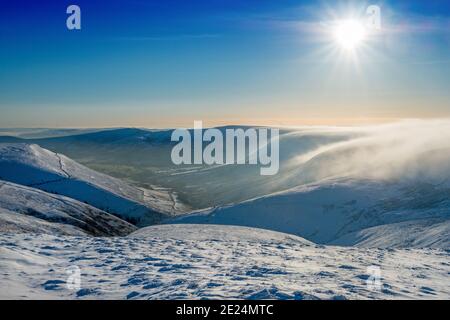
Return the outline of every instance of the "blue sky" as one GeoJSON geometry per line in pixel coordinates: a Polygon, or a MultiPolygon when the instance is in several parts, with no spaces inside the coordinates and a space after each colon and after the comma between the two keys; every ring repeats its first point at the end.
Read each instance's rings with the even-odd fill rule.
{"type": "Polygon", "coordinates": [[[281,1],[250,0],[246,1],[219,0],[199,1],[92,1],[0,1],[0,127],[100,127],[123,126],[162,127],[189,126],[196,118],[212,125],[231,123],[286,125],[299,124],[351,124],[386,121],[401,118],[450,117],[450,3],[446,1],[281,1]],[[369,4],[380,5],[382,17],[382,31],[369,39],[355,53],[347,54],[337,47],[327,25],[351,14],[360,19],[369,4]],[[82,30],[70,31],[66,28],[66,7],[75,3],[81,7],[82,30]]]}

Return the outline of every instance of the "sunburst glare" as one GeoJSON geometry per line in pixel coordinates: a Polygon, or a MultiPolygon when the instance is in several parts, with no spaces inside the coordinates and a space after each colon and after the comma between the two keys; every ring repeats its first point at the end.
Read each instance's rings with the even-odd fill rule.
{"type": "Polygon", "coordinates": [[[346,50],[355,50],[358,46],[362,44],[366,38],[367,34],[365,26],[357,20],[345,20],[338,23],[337,24],[333,31],[333,33],[335,40],[340,47],[346,50]]]}

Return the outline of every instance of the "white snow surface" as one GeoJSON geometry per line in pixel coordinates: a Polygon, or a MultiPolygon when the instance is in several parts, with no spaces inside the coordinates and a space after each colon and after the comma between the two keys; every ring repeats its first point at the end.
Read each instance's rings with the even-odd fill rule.
{"type": "Polygon", "coordinates": [[[265,230],[226,226],[186,225],[149,226],[127,237],[80,237],[1,233],[0,238],[0,299],[222,299],[226,298],[249,299],[450,299],[449,275],[450,271],[449,251],[438,249],[372,249],[315,245],[299,237],[277,233],[265,230]],[[80,288],[67,288],[68,270],[76,267],[81,271],[80,288]],[[369,268],[379,267],[381,271],[380,286],[366,286],[370,272],[369,268]]]}

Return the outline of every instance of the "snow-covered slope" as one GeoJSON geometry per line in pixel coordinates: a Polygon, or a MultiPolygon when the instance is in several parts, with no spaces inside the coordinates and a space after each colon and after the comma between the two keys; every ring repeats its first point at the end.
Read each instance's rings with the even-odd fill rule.
{"type": "Polygon", "coordinates": [[[0,179],[0,229],[2,232],[27,233],[44,233],[60,235],[80,235],[109,236],[121,236],[126,235],[136,230],[136,227],[123,220],[89,205],[64,196],[52,194],[33,188],[2,181],[0,179]]]}
{"type": "Polygon", "coordinates": [[[365,247],[392,248],[394,247],[401,248],[450,248],[450,219],[445,219],[439,218],[437,219],[427,219],[417,220],[395,223],[373,227],[345,235],[338,239],[333,241],[332,244],[339,245],[365,247]]]}
{"type": "Polygon", "coordinates": [[[0,233],[21,234],[19,233],[38,234],[65,235],[83,236],[87,234],[81,229],[73,226],[69,224],[65,224],[56,222],[50,222],[46,220],[37,218],[33,216],[26,215],[0,208],[0,233]]]}
{"type": "MultiPolygon", "coordinates": [[[[236,225],[263,228],[298,235],[316,243],[330,243],[349,234],[371,227],[410,221],[437,219],[442,222],[450,221],[450,205],[449,188],[445,185],[438,186],[425,183],[401,184],[369,180],[351,179],[325,180],[320,183],[303,186],[287,191],[229,206],[212,209],[176,218],[167,222],[172,223],[195,223],[236,225]]],[[[411,233],[409,238],[404,237],[398,232],[392,232],[390,243],[397,246],[425,245],[420,239],[425,233],[411,233]]],[[[435,241],[430,239],[427,243],[431,243],[435,246],[445,246],[449,240],[448,233],[445,228],[436,228],[428,234],[435,236],[435,241]]],[[[354,241],[346,240],[338,243],[342,244],[351,243],[356,244],[364,240],[363,236],[353,236],[354,241]]],[[[372,229],[372,234],[382,232],[382,228],[372,229]]],[[[396,227],[392,226],[391,231],[400,231],[396,227]]],[[[380,243],[373,241],[373,245],[380,243]]],[[[377,237],[383,237],[381,233],[377,237]]]]}
{"type": "Polygon", "coordinates": [[[169,194],[163,191],[143,189],[132,186],[122,181],[94,171],[83,166],[62,155],[42,148],[37,145],[21,144],[5,144],[0,144],[0,179],[23,185],[40,189],[52,193],[61,194],[88,204],[100,209],[120,216],[139,225],[148,225],[159,221],[165,215],[176,211],[176,200],[169,194]]]}
{"type": "Polygon", "coordinates": [[[300,299],[450,299],[449,278],[450,267],[448,251],[428,249],[389,250],[319,246],[310,243],[301,238],[262,230],[226,226],[167,225],[149,227],[127,237],[113,238],[36,236],[0,234],[0,299],[7,299],[300,299]],[[78,270],[80,274],[80,287],[67,287],[67,280],[71,280],[69,270],[78,270]],[[373,268],[379,268],[380,282],[368,287],[367,281],[372,274],[373,268]]]}

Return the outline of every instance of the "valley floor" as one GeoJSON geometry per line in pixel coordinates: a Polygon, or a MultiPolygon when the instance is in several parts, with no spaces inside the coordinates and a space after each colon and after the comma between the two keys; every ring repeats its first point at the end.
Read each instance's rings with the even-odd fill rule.
{"type": "Polygon", "coordinates": [[[375,249],[316,245],[296,236],[269,231],[242,227],[182,224],[155,226],[141,229],[127,237],[110,237],[64,236],[21,234],[0,234],[0,299],[232,299],[450,299],[450,251],[438,249],[375,249]],[[379,267],[381,274],[380,286],[369,287],[366,281],[374,268],[379,267]],[[75,279],[67,272],[79,268],[81,274],[79,288],[67,288],[67,279],[75,279]]]}

